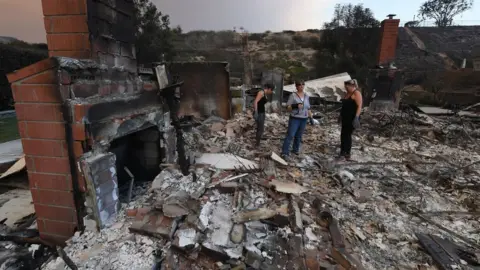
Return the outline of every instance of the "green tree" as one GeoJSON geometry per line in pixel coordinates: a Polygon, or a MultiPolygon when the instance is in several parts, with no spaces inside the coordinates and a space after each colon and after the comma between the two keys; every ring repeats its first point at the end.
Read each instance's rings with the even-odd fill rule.
{"type": "Polygon", "coordinates": [[[349,4],[345,5],[336,5],[333,17],[331,21],[324,24],[324,30],[319,41],[315,46],[316,51],[315,58],[315,69],[318,77],[329,76],[338,73],[347,72],[362,84],[367,75],[368,69],[375,64],[376,55],[380,34],[380,22],[374,18],[372,11],[360,4],[355,6],[349,4]]]}
{"type": "Polygon", "coordinates": [[[136,9],[135,12],[135,22],[137,31],[136,36],[136,48],[137,60],[139,64],[146,64],[163,60],[170,61],[175,57],[175,50],[173,42],[176,37],[182,33],[182,29],[178,26],[172,29],[170,26],[170,15],[162,14],[150,0],[134,0],[136,9]]]}
{"type": "Polygon", "coordinates": [[[353,5],[351,4],[347,4],[343,5],[337,4],[334,10],[334,15],[332,21],[328,22],[324,24],[324,29],[352,28],[367,28],[378,27],[380,26],[380,22],[374,18],[373,12],[368,8],[364,8],[362,4],[353,5]]]}
{"type": "Polygon", "coordinates": [[[473,0],[428,0],[421,5],[419,11],[419,15],[424,19],[433,19],[438,27],[444,27],[451,26],[453,22],[453,18],[458,15],[472,8],[473,6],[473,0]]]}

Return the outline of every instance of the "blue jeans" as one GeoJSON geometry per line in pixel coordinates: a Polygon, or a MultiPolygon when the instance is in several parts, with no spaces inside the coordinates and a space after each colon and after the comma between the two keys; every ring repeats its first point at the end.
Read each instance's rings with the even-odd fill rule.
{"type": "Polygon", "coordinates": [[[307,118],[300,118],[290,117],[289,121],[288,126],[287,134],[282,148],[282,155],[288,156],[289,155],[289,151],[292,139],[294,139],[293,146],[293,152],[298,154],[302,138],[307,122],[307,118]]]}

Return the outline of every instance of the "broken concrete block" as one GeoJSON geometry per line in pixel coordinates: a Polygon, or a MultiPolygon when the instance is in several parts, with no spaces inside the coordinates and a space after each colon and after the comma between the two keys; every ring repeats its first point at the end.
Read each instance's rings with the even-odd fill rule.
{"type": "Polygon", "coordinates": [[[203,243],[201,246],[200,252],[205,255],[211,258],[212,260],[217,261],[226,261],[230,259],[230,257],[220,249],[209,243],[203,243]]]}
{"type": "Polygon", "coordinates": [[[138,221],[133,223],[131,227],[130,226],[129,231],[133,233],[137,233],[143,235],[153,237],[160,239],[165,238],[163,239],[168,239],[170,232],[170,228],[162,226],[156,226],[152,224],[146,224],[142,221],[138,221]]]}
{"type": "Polygon", "coordinates": [[[238,246],[231,248],[227,248],[226,247],[225,252],[230,258],[235,259],[240,259],[243,255],[243,247],[242,245],[238,245],[238,246]]]}
{"type": "Polygon", "coordinates": [[[263,263],[264,259],[261,255],[259,255],[253,252],[247,251],[246,255],[245,256],[245,262],[246,264],[254,269],[261,269],[262,261],[263,263]]]}
{"type": "Polygon", "coordinates": [[[301,213],[300,208],[296,200],[292,196],[291,201],[292,212],[294,222],[294,226],[297,232],[302,232],[303,230],[302,214],[301,213]]]}
{"type": "Polygon", "coordinates": [[[209,185],[208,187],[211,188],[215,186],[220,184],[225,183],[239,179],[240,179],[248,175],[248,173],[245,173],[240,175],[234,176],[233,176],[217,181],[209,185]]]}
{"type": "Polygon", "coordinates": [[[165,216],[170,217],[176,217],[188,215],[191,211],[188,205],[188,201],[192,200],[191,199],[188,193],[183,190],[180,190],[173,194],[172,194],[165,199],[162,206],[162,210],[165,216]]]}
{"type": "Polygon", "coordinates": [[[336,174],[340,180],[342,185],[343,186],[345,187],[350,185],[355,179],[354,175],[350,172],[345,170],[341,170],[336,174]]]}
{"type": "Polygon", "coordinates": [[[304,256],[304,250],[303,246],[304,246],[303,240],[301,235],[292,235],[288,241],[289,245],[288,254],[289,260],[287,264],[287,269],[305,269],[304,256]]]}
{"type": "Polygon", "coordinates": [[[228,193],[232,194],[233,193],[237,190],[244,190],[245,187],[244,186],[234,182],[225,182],[227,183],[222,183],[214,187],[221,193],[224,194],[228,193]]]}
{"type": "Polygon", "coordinates": [[[226,136],[227,138],[231,138],[235,137],[235,133],[233,128],[229,127],[226,127],[226,136]]]}
{"type": "Polygon", "coordinates": [[[250,210],[246,210],[239,212],[238,212],[234,215],[233,220],[236,223],[242,223],[252,221],[260,220],[264,219],[268,219],[276,215],[277,211],[267,208],[258,208],[260,209],[250,210]]]}
{"type": "Polygon", "coordinates": [[[85,227],[85,230],[92,231],[98,231],[97,222],[94,220],[87,217],[84,217],[83,219],[83,223],[85,227]]]}
{"type": "Polygon", "coordinates": [[[272,152],[271,155],[271,159],[283,165],[287,166],[288,164],[288,163],[274,152],[272,152]]]}
{"type": "Polygon", "coordinates": [[[214,123],[210,126],[210,130],[213,132],[218,132],[223,130],[225,126],[224,125],[223,123],[217,122],[218,123],[214,123]]]}
{"type": "Polygon", "coordinates": [[[308,189],[300,185],[293,182],[291,182],[281,181],[274,179],[269,182],[269,185],[274,186],[276,191],[278,192],[292,194],[300,194],[305,192],[309,190],[308,189]]]}
{"type": "Polygon", "coordinates": [[[193,248],[197,242],[197,232],[192,228],[189,228],[185,229],[177,230],[175,234],[175,238],[174,243],[177,247],[184,248],[193,248]]]}
{"type": "Polygon", "coordinates": [[[233,170],[237,168],[245,167],[250,168],[258,168],[258,164],[254,162],[232,154],[226,153],[204,153],[199,157],[195,159],[195,163],[200,164],[207,164],[212,166],[218,169],[229,170],[233,170]]]}
{"type": "Polygon", "coordinates": [[[246,236],[246,228],[244,224],[233,224],[232,229],[230,233],[230,239],[233,243],[238,244],[242,243],[244,240],[246,236]]]}

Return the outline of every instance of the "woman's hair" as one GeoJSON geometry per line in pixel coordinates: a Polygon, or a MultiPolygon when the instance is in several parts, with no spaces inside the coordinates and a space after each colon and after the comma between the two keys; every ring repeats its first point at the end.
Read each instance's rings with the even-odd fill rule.
{"type": "Polygon", "coordinates": [[[343,83],[346,85],[350,85],[354,86],[358,88],[358,84],[356,80],[357,79],[350,79],[352,80],[348,80],[343,83]]]}
{"type": "Polygon", "coordinates": [[[272,91],[275,90],[275,85],[271,83],[265,83],[264,85],[264,89],[271,89],[272,91]]]}
{"type": "Polygon", "coordinates": [[[295,85],[305,85],[305,84],[304,80],[298,79],[296,80],[295,81],[295,85]]]}

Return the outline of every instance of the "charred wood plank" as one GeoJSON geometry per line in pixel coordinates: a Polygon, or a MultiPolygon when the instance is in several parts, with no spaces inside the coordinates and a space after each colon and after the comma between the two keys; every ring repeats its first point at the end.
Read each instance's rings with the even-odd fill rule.
{"type": "Polygon", "coordinates": [[[456,263],[443,248],[438,244],[429,236],[424,234],[418,233],[416,235],[418,239],[420,244],[425,250],[432,258],[435,263],[440,270],[453,270],[452,265],[456,263]]]}

